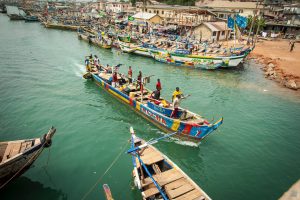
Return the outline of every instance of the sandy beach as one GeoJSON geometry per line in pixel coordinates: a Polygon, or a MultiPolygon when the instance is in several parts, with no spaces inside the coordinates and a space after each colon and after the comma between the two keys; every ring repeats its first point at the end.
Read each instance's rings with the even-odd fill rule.
{"type": "Polygon", "coordinates": [[[289,40],[280,40],[272,41],[260,40],[256,45],[254,51],[250,54],[250,58],[255,58],[259,63],[264,64],[262,68],[265,72],[265,77],[274,80],[278,82],[282,85],[291,89],[296,90],[300,88],[300,49],[299,47],[300,43],[295,43],[294,51],[290,52],[289,40]]]}

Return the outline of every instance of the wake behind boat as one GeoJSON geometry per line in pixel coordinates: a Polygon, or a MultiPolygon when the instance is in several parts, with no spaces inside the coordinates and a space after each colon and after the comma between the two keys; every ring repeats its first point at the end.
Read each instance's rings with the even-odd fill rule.
{"type": "Polygon", "coordinates": [[[137,81],[131,84],[128,78],[121,74],[118,74],[116,78],[117,82],[113,88],[111,79],[113,79],[112,71],[101,65],[97,68],[92,63],[91,59],[87,67],[87,72],[84,76],[84,78],[90,78],[94,80],[96,84],[112,95],[114,97],[130,107],[137,113],[164,131],[169,132],[177,131],[180,133],[176,137],[186,141],[191,141],[197,144],[203,139],[219,127],[223,122],[223,118],[221,118],[214,123],[209,122],[199,115],[183,108],[179,108],[178,111],[177,116],[171,116],[174,109],[173,104],[163,98],[156,100],[152,98],[152,91],[143,86],[139,88],[137,81]]]}
{"type": "Polygon", "coordinates": [[[135,185],[141,192],[142,196],[144,200],[151,200],[162,199],[166,200],[170,199],[183,200],[190,199],[209,200],[211,199],[201,188],[172,161],[165,155],[158,150],[154,146],[150,145],[159,141],[158,140],[168,137],[168,136],[147,142],[139,138],[135,135],[134,130],[130,127],[131,137],[131,148],[126,152],[132,154],[132,162],[134,167],[133,172],[133,176],[135,185]]]}
{"type": "Polygon", "coordinates": [[[46,135],[45,133],[41,138],[37,138],[21,140],[2,142],[0,142],[0,189],[2,188],[15,178],[23,174],[33,163],[36,160],[43,150],[43,149],[51,146],[51,140],[56,130],[53,126],[46,135]]]}

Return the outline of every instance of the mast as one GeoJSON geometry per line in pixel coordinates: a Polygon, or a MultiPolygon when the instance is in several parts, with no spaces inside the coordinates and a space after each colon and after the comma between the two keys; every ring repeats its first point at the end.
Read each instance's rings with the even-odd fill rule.
{"type": "Polygon", "coordinates": [[[254,15],[252,19],[251,25],[248,35],[247,43],[249,43],[250,36],[253,28],[254,23],[256,16],[257,9],[258,7],[258,0],[256,0],[256,7],[254,15]]]}

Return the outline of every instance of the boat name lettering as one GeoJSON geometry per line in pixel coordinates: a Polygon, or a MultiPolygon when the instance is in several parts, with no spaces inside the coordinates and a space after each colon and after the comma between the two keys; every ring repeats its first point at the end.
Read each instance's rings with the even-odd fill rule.
{"type": "Polygon", "coordinates": [[[142,109],[140,110],[148,116],[154,119],[162,124],[166,126],[166,121],[160,116],[151,112],[148,110],[144,108],[140,108],[142,109]]]}

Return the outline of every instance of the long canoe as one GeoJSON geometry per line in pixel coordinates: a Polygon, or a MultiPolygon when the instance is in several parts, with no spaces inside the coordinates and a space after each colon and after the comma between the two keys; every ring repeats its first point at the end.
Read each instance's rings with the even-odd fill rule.
{"type": "MultiPolygon", "coordinates": [[[[132,154],[133,172],[133,176],[135,185],[141,192],[143,200],[158,200],[162,199],[166,200],[170,199],[179,200],[192,199],[207,200],[211,199],[201,188],[170,159],[165,155],[154,147],[150,142],[146,142],[142,139],[137,137],[131,127],[131,148],[126,152],[132,154]]],[[[154,141],[151,143],[155,143],[158,141],[154,141]]]]}
{"type": "Polygon", "coordinates": [[[4,142],[0,142],[0,189],[6,185],[11,181],[24,173],[33,163],[36,160],[43,150],[51,145],[51,140],[53,136],[56,131],[56,129],[52,127],[47,133],[43,135],[39,138],[11,141],[4,142]]]}
{"type": "MultiPolygon", "coordinates": [[[[109,82],[113,74],[109,73],[96,71],[98,70],[92,66],[87,67],[87,69],[93,69],[84,75],[84,79],[88,77],[94,80],[97,85],[104,89],[104,90],[123,103],[127,105],[137,113],[161,129],[166,132],[171,132],[178,131],[179,133],[177,137],[183,140],[195,142],[195,143],[199,144],[202,139],[203,139],[219,127],[223,122],[223,118],[221,118],[214,123],[210,123],[210,122],[199,115],[183,108],[180,108],[182,114],[176,118],[172,118],[167,114],[158,110],[160,109],[155,109],[147,104],[150,102],[155,102],[150,96],[152,93],[152,91],[144,87],[143,91],[137,90],[136,87],[136,83],[129,84],[128,80],[125,79],[126,83],[121,84],[117,87],[112,87],[109,82]]],[[[161,97],[160,102],[165,102],[160,104],[161,108],[169,108],[173,109],[170,103],[161,97]]],[[[119,81],[122,78],[118,77],[119,81]]]]}

